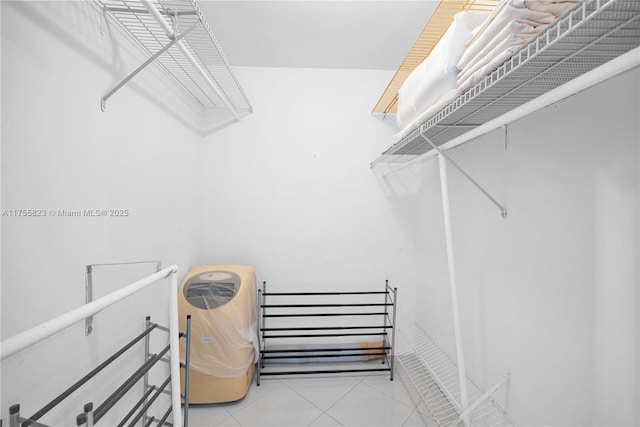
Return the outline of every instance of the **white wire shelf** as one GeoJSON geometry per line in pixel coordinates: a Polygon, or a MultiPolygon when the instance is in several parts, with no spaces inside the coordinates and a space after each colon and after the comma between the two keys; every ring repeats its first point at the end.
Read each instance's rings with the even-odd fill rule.
{"type": "Polygon", "coordinates": [[[421,136],[427,137],[438,146],[510,111],[515,108],[635,48],[640,46],[640,0],[584,0],[578,7],[563,17],[473,87],[459,96],[445,107],[387,150],[374,163],[397,163],[425,153],[433,148],[421,136]]]}
{"type": "MultiPolygon", "coordinates": [[[[149,57],[158,56],[154,60],[169,76],[204,112],[229,111],[236,120],[252,112],[252,107],[229,64],[226,57],[201,11],[194,0],[95,0],[99,7],[120,26],[149,57]],[[154,16],[154,11],[159,12],[154,16]]],[[[110,94],[103,98],[103,105],[110,94]]]]}
{"type": "MultiPolygon", "coordinates": [[[[440,426],[465,426],[464,422],[461,417],[465,415],[460,404],[460,384],[458,380],[458,372],[455,362],[442,351],[419,326],[414,324],[405,330],[398,331],[397,337],[396,358],[402,371],[401,378],[408,378],[429,411],[429,416],[440,426]]],[[[471,380],[467,378],[467,390],[470,405],[476,405],[467,417],[468,425],[473,426],[516,426],[516,424],[499,404],[490,396],[490,392],[495,390],[507,381],[508,375],[503,381],[488,392],[484,391],[471,380]]]]}

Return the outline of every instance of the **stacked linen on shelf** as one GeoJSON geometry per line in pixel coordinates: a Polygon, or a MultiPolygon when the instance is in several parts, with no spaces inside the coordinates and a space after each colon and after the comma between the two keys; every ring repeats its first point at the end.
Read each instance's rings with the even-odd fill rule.
{"type": "Polygon", "coordinates": [[[491,13],[484,23],[465,45],[466,49],[457,65],[458,70],[457,83],[460,92],[467,90],[496,69],[556,20],[578,4],[581,0],[502,0],[491,13]]]}
{"type": "Polygon", "coordinates": [[[425,60],[410,74],[401,87],[398,94],[398,112],[396,117],[398,125],[404,131],[400,131],[399,138],[403,136],[424,120],[448,103],[458,95],[457,80],[458,71],[456,67],[464,51],[466,42],[472,37],[474,30],[489,16],[488,12],[469,11],[456,14],[452,24],[425,60]]]}

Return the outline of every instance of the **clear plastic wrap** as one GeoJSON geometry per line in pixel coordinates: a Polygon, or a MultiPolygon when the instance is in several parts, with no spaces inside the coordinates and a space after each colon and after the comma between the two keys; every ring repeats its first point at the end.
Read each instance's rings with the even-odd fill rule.
{"type": "MultiPolygon", "coordinates": [[[[248,370],[258,359],[256,288],[256,273],[252,267],[228,265],[212,265],[192,268],[179,288],[178,304],[182,331],[187,315],[191,314],[191,344],[190,363],[191,369],[204,374],[221,378],[235,378],[245,375],[248,370]]],[[[185,345],[181,342],[181,359],[185,357],[185,345]]]]}

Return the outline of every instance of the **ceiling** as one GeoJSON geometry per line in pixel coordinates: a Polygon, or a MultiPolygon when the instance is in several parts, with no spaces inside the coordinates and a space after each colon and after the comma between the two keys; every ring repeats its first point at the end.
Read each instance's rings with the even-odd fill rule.
{"type": "Polygon", "coordinates": [[[396,70],[438,4],[437,0],[409,1],[388,0],[384,1],[295,0],[283,1],[239,1],[199,0],[199,5],[232,66],[315,68],[378,69],[396,70]]]}

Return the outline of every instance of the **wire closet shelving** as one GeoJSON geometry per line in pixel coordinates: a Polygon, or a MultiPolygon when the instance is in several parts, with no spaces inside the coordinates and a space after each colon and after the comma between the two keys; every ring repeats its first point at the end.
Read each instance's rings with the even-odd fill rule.
{"type": "Polygon", "coordinates": [[[470,89],[462,94],[387,150],[372,164],[385,163],[401,163],[429,151],[433,148],[422,136],[426,137],[436,145],[440,145],[500,116],[525,103],[635,48],[640,46],[640,0],[584,0],[580,5],[559,20],[494,71],[470,89]]]}
{"type": "Polygon", "coordinates": [[[237,120],[252,112],[252,106],[237,79],[220,45],[214,35],[202,12],[194,0],[95,0],[98,6],[105,14],[113,19],[149,57],[147,61],[102,97],[103,111],[107,99],[136,74],[152,62],[156,62],[180,88],[186,92],[204,112],[228,112],[230,118],[237,120]]]}
{"type": "Polygon", "coordinates": [[[440,426],[516,426],[516,424],[499,404],[495,401],[491,395],[509,380],[511,373],[507,372],[501,381],[487,391],[484,391],[470,379],[466,380],[470,405],[465,412],[462,408],[457,366],[455,362],[441,350],[419,326],[414,324],[398,332],[396,358],[399,365],[401,378],[413,386],[429,411],[428,415],[440,426]]]}

